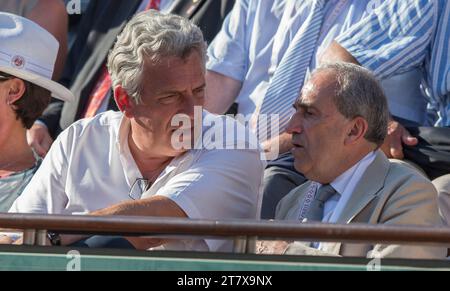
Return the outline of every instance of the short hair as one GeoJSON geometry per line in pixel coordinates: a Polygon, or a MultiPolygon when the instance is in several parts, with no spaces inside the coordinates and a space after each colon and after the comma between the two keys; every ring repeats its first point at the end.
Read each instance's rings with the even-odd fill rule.
{"type": "MultiPolygon", "coordinates": [[[[17,119],[21,121],[23,125],[26,129],[30,129],[33,125],[36,120],[40,117],[50,102],[51,98],[51,92],[48,90],[28,81],[19,78],[12,75],[1,72],[2,79],[5,80],[17,78],[23,81],[25,86],[25,91],[21,98],[16,101],[12,104],[17,119]]],[[[0,82],[2,81],[0,78],[0,82]]]]}
{"type": "Polygon", "coordinates": [[[117,41],[108,58],[108,67],[112,80],[113,86],[121,85],[130,97],[132,97],[136,103],[140,103],[141,83],[145,60],[156,64],[164,58],[172,56],[182,58],[188,57],[192,51],[198,51],[203,62],[203,67],[206,67],[206,44],[201,30],[189,20],[180,16],[169,14],[163,14],[154,10],[138,13],[127,25],[118,37],[117,41]]]}
{"type": "Polygon", "coordinates": [[[367,121],[368,125],[368,130],[365,136],[365,139],[379,146],[383,144],[387,134],[389,117],[388,103],[384,92],[379,82],[372,72],[360,66],[349,63],[338,62],[340,63],[325,63],[315,70],[312,75],[325,71],[332,71],[335,75],[337,85],[333,100],[337,109],[345,118],[350,119],[361,117],[367,121]]]}

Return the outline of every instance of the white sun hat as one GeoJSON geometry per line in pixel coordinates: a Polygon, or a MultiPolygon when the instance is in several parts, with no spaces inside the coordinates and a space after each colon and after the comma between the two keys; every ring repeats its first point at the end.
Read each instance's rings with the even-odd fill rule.
{"type": "Polygon", "coordinates": [[[61,85],[51,80],[59,48],[59,43],[50,33],[35,23],[23,17],[8,13],[0,12],[0,71],[16,77],[30,82],[50,91],[53,97],[69,102],[74,100],[73,94],[67,89],[61,85]]]}

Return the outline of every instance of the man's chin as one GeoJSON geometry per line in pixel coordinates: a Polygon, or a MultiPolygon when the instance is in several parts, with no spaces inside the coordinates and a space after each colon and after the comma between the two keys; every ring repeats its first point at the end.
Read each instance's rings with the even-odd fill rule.
{"type": "Polygon", "coordinates": [[[189,151],[190,150],[192,149],[190,148],[186,148],[183,147],[179,148],[171,148],[171,156],[176,157],[181,155],[189,151]]]}
{"type": "Polygon", "coordinates": [[[294,167],[296,171],[302,173],[303,171],[302,167],[298,165],[296,164],[298,163],[294,163],[294,167]]]}
{"type": "Polygon", "coordinates": [[[300,173],[306,177],[306,176],[308,172],[308,168],[306,164],[301,162],[296,159],[294,163],[294,167],[296,171],[300,173]]]}

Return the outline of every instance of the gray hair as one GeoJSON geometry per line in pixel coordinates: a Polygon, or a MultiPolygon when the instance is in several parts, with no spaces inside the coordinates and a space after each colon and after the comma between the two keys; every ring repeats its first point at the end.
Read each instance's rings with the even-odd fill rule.
{"type": "Polygon", "coordinates": [[[365,136],[365,139],[380,146],[382,145],[387,134],[389,115],[387,100],[383,90],[379,82],[371,72],[363,67],[348,63],[329,63],[321,66],[312,74],[314,75],[324,71],[331,71],[335,73],[337,86],[333,101],[337,109],[345,118],[350,119],[361,117],[367,121],[368,125],[368,130],[365,136]]]}
{"type": "Polygon", "coordinates": [[[133,98],[136,103],[140,103],[141,83],[145,60],[156,64],[166,57],[175,57],[184,58],[188,57],[193,50],[198,51],[203,61],[203,67],[206,63],[206,45],[201,30],[191,22],[185,18],[176,15],[168,14],[163,14],[154,10],[151,10],[137,14],[127,25],[119,36],[115,45],[108,57],[108,67],[114,87],[121,85],[128,95],[133,98]]]}

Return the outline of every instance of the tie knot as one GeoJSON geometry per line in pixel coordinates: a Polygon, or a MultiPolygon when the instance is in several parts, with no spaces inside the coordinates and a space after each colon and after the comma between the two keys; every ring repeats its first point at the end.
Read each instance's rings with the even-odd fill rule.
{"type": "Polygon", "coordinates": [[[318,191],[315,197],[315,199],[320,201],[323,203],[324,203],[337,193],[335,189],[329,184],[325,185],[323,185],[318,191]]]}

